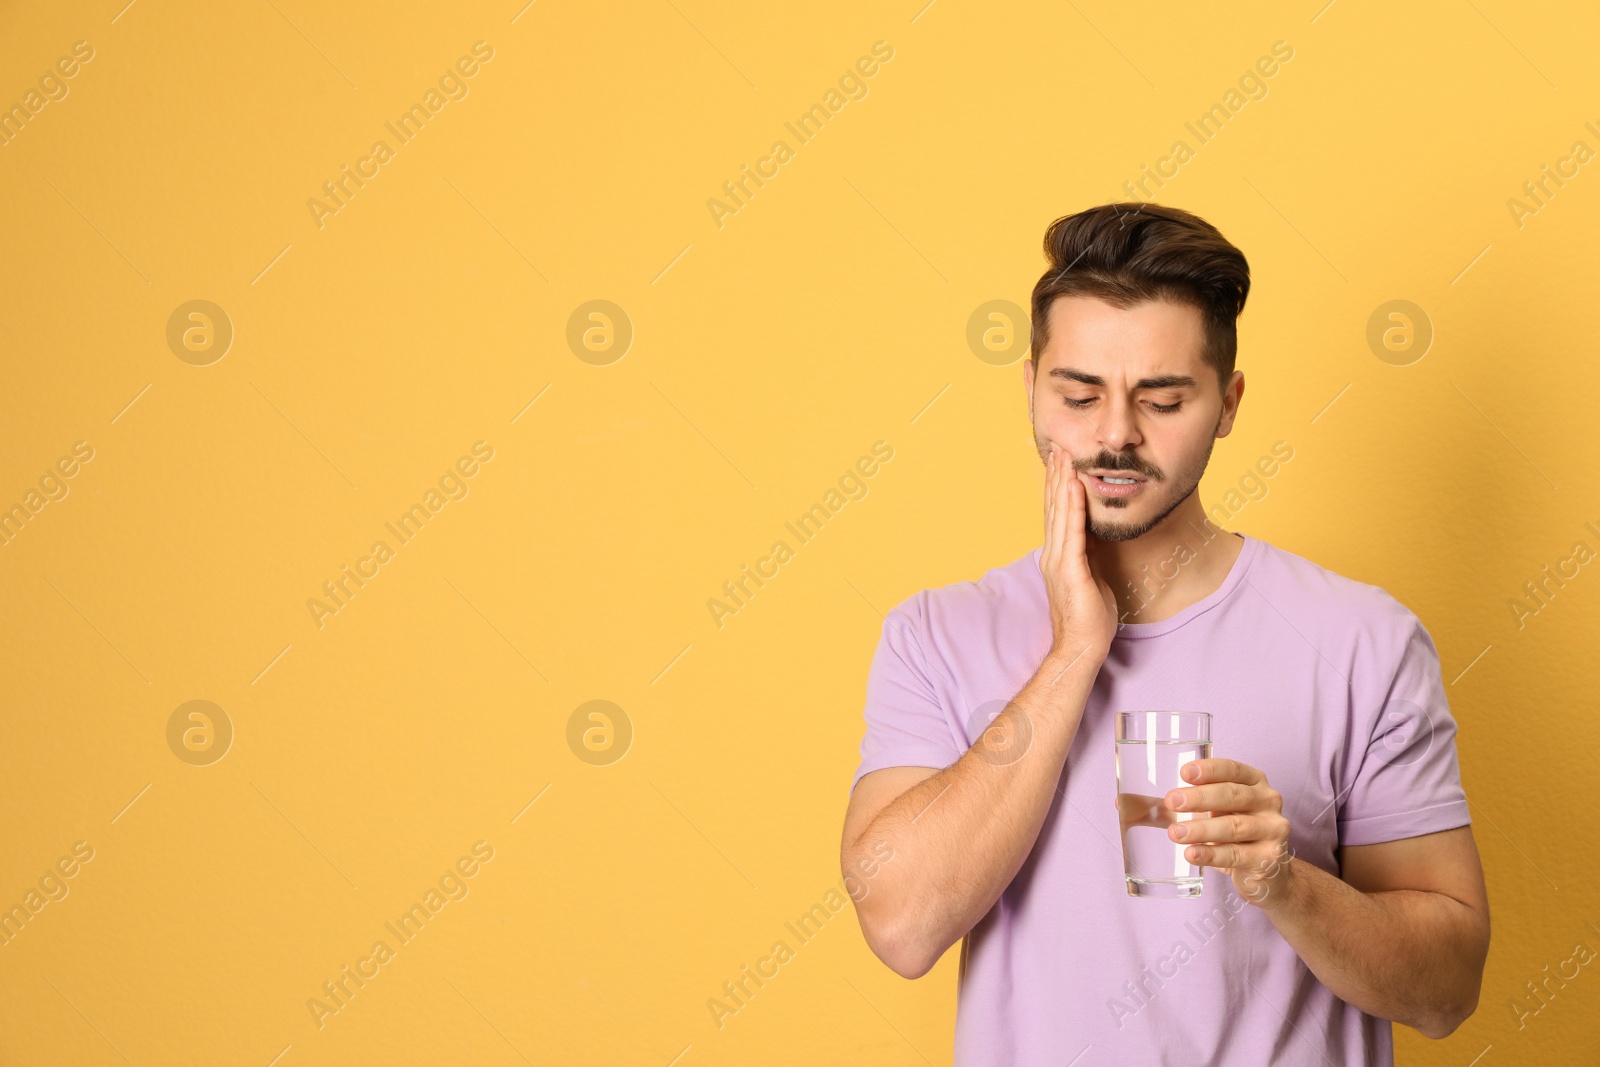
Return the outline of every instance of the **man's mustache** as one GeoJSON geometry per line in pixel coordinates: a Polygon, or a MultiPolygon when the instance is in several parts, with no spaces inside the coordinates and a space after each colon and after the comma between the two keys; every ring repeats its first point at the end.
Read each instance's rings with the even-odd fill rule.
{"type": "MultiPolygon", "coordinates": [[[[1079,460],[1074,463],[1074,469],[1079,471],[1088,470],[1127,471],[1137,474],[1152,480],[1162,480],[1162,475],[1158,469],[1129,454],[1113,454],[1102,452],[1090,460],[1079,460]]],[[[1043,455],[1048,456],[1049,442],[1047,441],[1042,451],[1043,455]]]]}

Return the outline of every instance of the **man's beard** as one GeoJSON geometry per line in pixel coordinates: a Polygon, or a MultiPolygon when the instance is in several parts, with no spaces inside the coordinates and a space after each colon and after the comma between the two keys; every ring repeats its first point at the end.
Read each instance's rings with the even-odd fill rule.
{"type": "MultiPolygon", "coordinates": [[[[1205,454],[1178,482],[1179,489],[1164,509],[1152,519],[1142,522],[1125,522],[1096,520],[1092,500],[1097,499],[1108,508],[1125,508],[1128,502],[1124,499],[1097,497],[1085,485],[1087,514],[1087,533],[1100,540],[1114,542],[1135,540],[1155,528],[1195,492],[1206,468],[1216,439],[1214,433],[1208,437],[1205,454]]],[[[1165,479],[1156,477],[1142,464],[1136,466],[1123,462],[1099,462],[1106,459],[1116,460],[1112,453],[1100,453],[1088,467],[1110,470],[1115,469],[1135,470],[1148,476],[1149,483],[1157,485],[1165,485],[1165,479]]],[[[1048,441],[1041,444],[1035,439],[1043,460],[1048,461],[1048,441]]]]}
{"type": "MultiPolygon", "coordinates": [[[[1087,517],[1087,530],[1090,535],[1102,541],[1115,542],[1135,540],[1161,524],[1167,517],[1195,492],[1212,450],[1208,444],[1206,455],[1193,470],[1192,475],[1180,483],[1180,491],[1175,494],[1169,504],[1156,516],[1148,521],[1131,523],[1127,522],[1103,521],[1096,519],[1092,504],[1087,517]]],[[[1109,508],[1124,508],[1127,502],[1117,498],[1097,498],[1109,508]]]]}

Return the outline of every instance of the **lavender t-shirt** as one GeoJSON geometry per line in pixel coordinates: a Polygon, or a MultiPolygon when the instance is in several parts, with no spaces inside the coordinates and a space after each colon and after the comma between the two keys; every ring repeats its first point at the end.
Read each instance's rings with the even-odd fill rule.
{"type": "MultiPolygon", "coordinates": [[[[1166,620],[1121,626],[1097,677],[1039,838],[1018,874],[962,944],[954,1046],[956,1067],[1332,1064],[1336,1067],[1391,1067],[1392,1025],[1341,1001],[1315,977],[1262,911],[1239,896],[1226,872],[1205,867],[1203,898],[1165,900],[1127,896],[1115,806],[1114,712],[1125,710],[1188,710],[1210,712],[1214,754],[1258,767],[1281,794],[1295,860],[1338,874],[1337,846],[1379,843],[1470,824],[1436,647],[1416,616],[1383,590],[1339,575],[1259,539],[1244,536],[1239,556],[1218,590],[1166,620]]],[[[977,580],[920,591],[890,611],[868,677],[862,760],[854,778],[891,766],[946,767],[957,760],[1038,669],[1052,637],[1037,549],[977,580]]]]}

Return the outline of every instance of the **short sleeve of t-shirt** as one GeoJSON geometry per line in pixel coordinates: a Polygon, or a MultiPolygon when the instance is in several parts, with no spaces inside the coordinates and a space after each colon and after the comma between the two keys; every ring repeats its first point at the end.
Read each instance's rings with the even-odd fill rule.
{"type": "Polygon", "coordinates": [[[1402,626],[1404,646],[1389,686],[1375,686],[1376,697],[1356,691],[1353,728],[1354,747],[1348,767],[1355,768],[1338,809],[1337,824],[1340,845],[1376,844],[1454,828],[1471,823],[1468,803],[1461,786],[1456,746],[1457,727],[1447,704],[1436,646],[1418,619],[1405,611],[1402,626]]]}
{"type": "Polygon", "coordinates": [[[965,749],[958,746],[929,671],[919,637],[924,617],[926,590],[897,606],[887,615],[868,675],[864,712],[865,732],[861,745],[861,760],[851,784],[851,792],[864,774],[894,766],[946,767],[959,760],[965,749]]]}

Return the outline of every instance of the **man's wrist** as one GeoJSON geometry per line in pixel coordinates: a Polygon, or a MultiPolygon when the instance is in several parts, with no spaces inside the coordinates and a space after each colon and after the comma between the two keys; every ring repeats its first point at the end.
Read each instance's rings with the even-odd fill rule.
{"type": "Polygon", "coordinates": [[[1278,856],[1267,863],[1262,870],[1245,876],[1246,899],[1264,911],[1271,913],[1295,913],[1306,905],[1306,893],[1312,887],[1300,876],[1302,865],[1294,862],[1293,847],[1286,847],[1278,856]]]}
{"type": "Polygon", "coordinates": [[[1081,671],[1092,677],[1104,661],[1104,654],[1095,654],[1088,642],[1077,643],[1069,642],[1054,644],[1042,663],[1038,673],[1053,685],[1074,671],[1081,671]]]}

